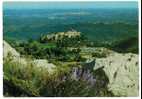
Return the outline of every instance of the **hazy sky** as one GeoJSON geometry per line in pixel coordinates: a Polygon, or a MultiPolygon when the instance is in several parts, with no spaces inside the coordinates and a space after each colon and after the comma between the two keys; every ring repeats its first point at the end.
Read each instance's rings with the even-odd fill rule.
{"type": "Polygon", "coordinates": [[[5,8],[20,9],[69,9],[73,8],[77,9],[82,8],[80,9],[85,8],[137,8],[138,6],[138,2],[123,2],[117,1],[119,2],[4,2],[3,4],[4,10],[5,8]]]}

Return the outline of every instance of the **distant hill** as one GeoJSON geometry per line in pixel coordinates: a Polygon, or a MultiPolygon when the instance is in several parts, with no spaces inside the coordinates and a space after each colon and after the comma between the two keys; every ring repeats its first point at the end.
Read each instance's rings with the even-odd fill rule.
{"type": "Polygon", "coordinates": [[[112,47],[116,50],[115,48],[120,48],[125,42],[124,46],[130,40],[132,44],[129,44],[126,48],[134,52],[138,49],[138,41],[137,43],[138,37],[138,13],[137,9],[123,9],[125,10],[119,9],[88,9],[78,10],[74,9],[66,10],[54,10],[56,9],[48,10],[45,9],[41,10],[26,10],[22,9],[20,10],[16,10],[12,9],[14,10],[4,10],[3,24],[4,30],[4,39],[10,43],[16,41],[16,42],[27,41],[30,39],[39,39],[42,35],[46,35],[61,32],[65,32],[69,31],[73,29],[80,32],[80,33],[84,35],[91,41],[95,42],[96,47],[97,46],[102,46],[106,47],[108,46],[112,47]],[[83,12],[83,14],[79,13],[83,12]]]}
{"type": "Polygon", "coordinates": [[[109,24],[103,23],[78,23],[76,24],[72,24],[64,25],[64,24],[52,26],[47,25],[35,27],[30,27],[26,28],[17,26],[15,28],[16,28],[14,31],[14,28],[11,28],[6,27],[6,29],[4,31],[4,38],[7,39],[23,40],[27,40],[31,38],[34,39],[39,38],[42,34],[46,34],[60,32],[66,32],[70,30],[71,30],[71,28],[75,29],[75,30],[79,31],[88,37],[90,40],[102,42],[111,42],[116,41],[123,38],[133,37],[133,36],[137,37],[138,35],[138,25],[136,24],[132,25],[134,24],[118,23],[107,23],[109,24]],[[44,27],[44,31],[43,29],[44,27]]]}
{"type": "Polygon", "coordinates": [[[72,29],[74,29],[88,36],[89,39],[101,42],[108,41],[113,41],[119,39],[123,37],[130,37],[138,34],[138,10],[136,9],[93,9],[89,8],[91,9],[67,9],[69,10],[53,9],[49,10],[45,9],[28,10],[22,9],[18,10],[10,9],[4,9],[3,25],[4,29],[4,38],[7,39],[20,40],[24,41],[29,39],[30,38],[34,39],[38,38],[43,34],[55,33],[60,32],[66,32],[72,29]],[[84,14],[79,14],[82,13],[84,14]]]}

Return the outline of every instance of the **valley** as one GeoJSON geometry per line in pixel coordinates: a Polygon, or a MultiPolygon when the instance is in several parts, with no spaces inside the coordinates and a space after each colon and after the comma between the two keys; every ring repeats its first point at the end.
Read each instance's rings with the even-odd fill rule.
{"type": "Polygon", "coordinates": [[[67,6],[65,4],[65,8],[60,7],[60,3],[52,3],[44,3],[35,4],[35,6],[31,6],[31,3],[22,3],[26,6],[21,9],[20,3],[13,3],[13,6],[5,3],[3,11],[3,58],[3,93],[5,97],[75,97],[128,97],[132,96],[134,97],[139,95],[139,63],[138,56],[139,58],[138,25],[138,11],[137,7],[122,6],[109,8],[108,4],[106,2],[107,7],[96,7],[97,3],[87,3],[85,7],[81,3],[73,4],[75,7],[67,6]],[[56,4],[59,5],[55,7],[56,4]],[[89,4],[91,6],[86,6],[89,4]],[[47,4],[48,6],[44,6],[47,4]],[[42,4],[43,6],[39,5],[42,4]]]}

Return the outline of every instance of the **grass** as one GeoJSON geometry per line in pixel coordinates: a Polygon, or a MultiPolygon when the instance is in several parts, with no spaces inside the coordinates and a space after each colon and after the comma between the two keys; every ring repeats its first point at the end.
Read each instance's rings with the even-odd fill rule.
{"type": "Polygon", "coordinates": [[[49,43],[45,44],[39,43],[39,46],[42,48],[55,48],[56,47],[55,43],[49,43]]]}
{"type": "MultiPolygon", "coordinates": [[[[29,63],[27,66],[20,64],[22,63],[14,62],[6,58],[4,61],[4,83],[4,96],[27,96],[41,97],[39,96],[46,97],[50,97],[48,96],[56,97],[54,96],[61,97],[71,97],[78,96],[76,97],[91,96],[113,96],[113,94],[107,90],[106,84],[104,88],[103,87],[99,87],[97,86],[101,83],[99,81],[96,86],[91,86],[85,81],[81,79],[77,81],[72,79],[71,77],[70,70],[72,69],[71,67],[63,66],[58,66],[58,67],[55,73],[51,74],[49,74],[47,70],[35,66],[29,63]],[[66,78],[65,80],[63,79],[66,78]]],[[[96,74],[99,75],[99,73],[96,74]]]]}

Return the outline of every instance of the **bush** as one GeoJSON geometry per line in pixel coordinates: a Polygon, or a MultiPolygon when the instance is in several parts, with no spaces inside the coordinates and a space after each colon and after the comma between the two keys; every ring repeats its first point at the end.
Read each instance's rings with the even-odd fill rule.
{"type": "MultiPolygon", "coordinates": [[[[7,59],[5,60],[4,61],[4,96],[33,96],[35,97],[44,96],[42,97],[49,96],[72,96],[113,96],[107,89],[107,84],[106,84],[102,86],[100,84],[101,84],[99,80],[96,86],[90,86],[90,84],[86,81],[81,79],[79,80],[75,80],[71,78],[71,72],[69,71],[73,69],[71,68],[65,71],[65,68],[60,66],[60,69],[56,69],[58,70],[54,73],[53,74],[49,74],[47,70],[35,66],[29,63],[27,66],[23,66],[21,63],[13,62],[7,59]]],[[[100,72],[96,74],[99,75],[100,73],[100,72]]],[[[104,75],[103,77],[104,79],[102,80],[105,80],[104,75]]],[[[99,78],[102,78],[100,77],[96,76],[99,78]]]]}
{"type": "Polygon", "coordinates": [[[130,52],[134,53],[138,53],[138,37],[128,37],[130,38],[120,40],[113,43],[111,47],[111,49],[117,51],[117,52],[126,53],[130,52]]]}
{"type": "Polygon", "coordinates": [[[101,52],[94,52],[93,54],[92,52],[92,57],[102,58],[107,56],[107,53],[103,52],[99,53],[101,52]]]}

